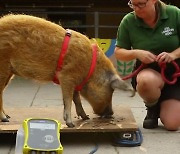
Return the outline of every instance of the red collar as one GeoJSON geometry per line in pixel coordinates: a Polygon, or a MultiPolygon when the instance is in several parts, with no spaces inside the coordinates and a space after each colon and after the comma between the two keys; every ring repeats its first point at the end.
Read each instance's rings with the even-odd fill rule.
{"type": "MultiPolygon", "coordinates": [[[[56,72],[54,77],[53,82],[57,84],[60,84],[58,79],[57,76],[57,72],[60,71],[61,71],[63,63],[64,58],[67,51],[68,46],[70,39],[71,35],[71,31],[69,30],[67,30],[66,33],[62,46],[61,51],[58,62],[56,69],[56,72]]],[[[75,90],[77,91],[81,91],[83,87],[86,83],[93,73],[95,69],[97,57],[97,45],[95,44],[93,44],[92,47],[93,50],[92,59],[91,67],[90,68],[87,76],[82,82],[80,85],[76,86],[75,90]]]]}

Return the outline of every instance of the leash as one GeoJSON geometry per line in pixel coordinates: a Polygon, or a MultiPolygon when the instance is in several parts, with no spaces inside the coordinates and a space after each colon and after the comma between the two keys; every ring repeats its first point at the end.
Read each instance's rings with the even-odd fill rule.
{"type": "Polygon", "coordinates": [[[172,85],[176,83],[177,82],[177,78],[180,77],[180,68],[178,64],[174,61],[172,61],[171,64],[173,64],[174,68],[175,66],[176,71],[175,72],[172,76],[172,80],[168,80],[165,75],[166,63],[164,62],[160,63],[159,65],[161,69],[161,75],[163,79],[167,84],[172,85]]]}
{"type": "MultiPolygon", "coordinates": [[[[174,61],[171,62],[171,63],[174,67],[176,71],[174,73],[172,76],[172,80],[168,80],[165,74],[166,67],[166,63],[165,62],[159,63],[159,67],[161,68],[161,74],[162,78],[164,81],[166,83],[170,85],[172,85],[176,83],[178,78],[179,76],[180,78],[180,68],[178,64],[174,61]]],[[[133,72],[129,75],[126,76],[122,78],[122,80],[126,80],[131,78],[137,75],[141,70],[147,66],[146,64],[142,63],[141,64],[138,68],[138,69],[133,72]]]]}
{"type": "Polygon", "coordinates": [[[138,70],[136,70],[129,75],[126,76],[122,78],[122,80],[126,80],[131,78],[137,75],[142,69],[146,67],[146,64],[142,63],[141,64],[137,69],[138,70]]]}

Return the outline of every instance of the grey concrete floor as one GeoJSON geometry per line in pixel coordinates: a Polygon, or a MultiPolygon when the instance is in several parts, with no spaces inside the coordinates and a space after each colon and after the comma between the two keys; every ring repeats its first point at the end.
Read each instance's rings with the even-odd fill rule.
{"type": "MultiPolygon", "coordinates": [[[[137,95],[131,99],[127,93],[120,91],[116,90],[113,95],[113,105],[119,105],[117,104],[128,106],[130,107],[132,111],[138,126],[143,134],[143,142],[141,146],[133,147],[119,147],[113,146],[113,139],[110,133],[92,133],[62,134],[61,137],[61,142],[64,148],[64,154],[89,154],[93,149],[97,148],[96,154],[172,154],[180,154],[180,131],[173,132],[165,130],[163,126],[159,120],[159,128],[151,130],[147,130],[142,128],[142,123],[145,116],[146,112],[142,99],[137,95]]],[[[19,107],[42,106],[40,107],[58,106],[63,105],[62,100],[61,89],[57,86],[51,83],[45,84],[40,84],[31,80],[28,80],[17,77],[15,77],[7,88],[4,93],[4,107],[19,107]]],[[[15,148],[16,138],[16,134],[0,134],[0,154],[14,154],[15,148]]],[[[83,105],[88,105],[84,99],[83,101],[83,105]]]]}

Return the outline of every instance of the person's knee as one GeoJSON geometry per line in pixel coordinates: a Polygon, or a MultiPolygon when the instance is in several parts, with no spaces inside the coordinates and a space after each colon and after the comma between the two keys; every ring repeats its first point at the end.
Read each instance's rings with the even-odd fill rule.
{"type": "Polygon", "coordinates": [[[148,91],[152,89],[160,87],[161,83],[160,85],[160,82],[154,74],[150,73],[144,74],[146,73],[142,74],[138,77],[137,78],[137,84],[138,88],[139,88],[144,91],[148,91]]]}
{"type": "Polygon", "coordinates": [[[168,100],[166,100],[161,103],[160,117],[161,121],[164,125],[167,130],[175,131],[179,129],[180,127],[180,102],[178,100],[170,99],[168,100]]]}
{"type": "Polygon", "coordinates": [[[153,85],[151,81],[148,77],[144,78],[140,78],[137,82],[137,85],[136,90],[137,88],[138,92],[147,92],[151,91],[151,90],[153,87],[153,85]]]}
{"type": "Polygon", "coordinates": [[[150,107],[156,104],[159,98],[161,93],[161,89],[160,88],[159,89],[160,85],[161,84],[156,81],[157,80],[152,73],[148,73],[146,74],[141,74],[137,79],[137,85],[136,87],[137,91],[141,97],[142,97],[145,102],[146,106],[149,106],[150,107]]]}
{"type": "Polygon", "coordinates": [[[165,128],[170,131],[175,131],[179,129],[180,125],[179,121],[176,120],[176,119],[169,117],[164,117],[162,118],[161,116],[161,120],[165,128]]]}
{"type": "Polygon", "coordinates": [[[155,87],[161,87],[165,84],[164,83],[162,79],[160,74],[154,70],[150,69],[146,69],[142,71],[137,75],[137,85],[138,83],[140,87],[142,84],[142,87],[147,88],[154,86],[155,87]]]}
{"type": "Polygon", "coordinates": [[[163,124],[165,125],[164,126],[167,130],[172,131],[177,131],[179,129],[179,125],[175,122],[167,122],[163,124]]]}
{"type": "Polygon", "coordinates": [[[141,86],[143,88],[149,88],[150,79],[147,77],[146,78],[144,77],[142,78],[140,78],[137,82],[138,86],[141,86]]]}

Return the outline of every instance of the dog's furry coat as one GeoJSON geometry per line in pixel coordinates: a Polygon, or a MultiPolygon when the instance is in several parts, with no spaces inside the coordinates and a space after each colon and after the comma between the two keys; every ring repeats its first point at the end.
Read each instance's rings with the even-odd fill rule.
{"type": "MultiPolygon", "coordinates": [[[[19,76],[33,79],[44,82],[45,81],[52,81],[54,77],[62,43],[66,32],[66,30],[60,26],[44,19],[26,15],[8,15],[0,18],[0,91],[0,119],[3,121],[8,121],[7,116],[3,110],[3,104],[2,97],[3,91],[10,79],[14,74],[19,76]]],[[[72,34],[61,72],[58,72],[58,80],[60,81],[62,90],[64,105],[64,118],[69,128],[74,126],[71,119],[71,103],[73,99],[76,106],[77,114],[84,119],[88,119],[82,107],[78,91],[74,91],[74,88],[82,82],[88,73],[92,58],[92,52],[91,41],[86,36],[72,30],[72,34]]],[[[101,115],[109,115],[113,114],[111,105],[112,95],[115,87],[126,90],[132,89],[119,78],[115,69],[110,61],[98,47],[98,54],[96,67],[94,73],[82,90],[81,93],[90,103],[95,113],[101,115]]]]}

